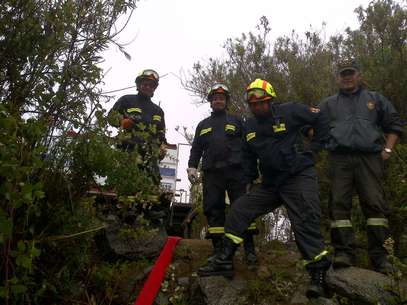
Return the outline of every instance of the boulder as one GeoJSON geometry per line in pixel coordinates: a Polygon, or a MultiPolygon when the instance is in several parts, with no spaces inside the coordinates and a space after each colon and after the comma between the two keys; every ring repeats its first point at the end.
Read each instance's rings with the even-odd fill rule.
{"type": "MultiPolygon", "coordinates": [[[[154,228],[150,230],[145,230],[140,234],[132,234],[131,232],[127,234],[123,232],[123,224],[118,217],[110,214],[106,222],[107,226],[105,230],[105,235],[109,248],[117,255],[131,260],[143,258],[153,258],[158,257],[167,239],[167,235],[163,226],[154,228]]],[[[137,225],[133,224],[133,228],[137,229],[137,225]]]]}
{"type": "Polygon", "coordinates": [[[397,296],[395,284],[394,280],[385,275],[369,270],[353,267],[335,270],[331,269],[327,275],[327,284],[330,290],[341,297],[345,297],[352,301],[352,304],[365,305],[396,305],[397,296]]]}
{"type": "Polygon", "coordinates": [[[202,277],[198,278],[198,283],[205,301],[205,305],[248,305],[247,292],[247,281],[238,279],[230,280],[227,279],[222,276],[212,276],[208,277],[202,277]]]}

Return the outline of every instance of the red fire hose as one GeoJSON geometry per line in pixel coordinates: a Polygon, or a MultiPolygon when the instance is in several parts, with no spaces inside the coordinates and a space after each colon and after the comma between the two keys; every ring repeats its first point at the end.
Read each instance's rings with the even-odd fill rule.
{"type": "Polygon", "coordinates": [[[151,271],[145,283],[134,304],[135,305],[151,305],[153,302],[160,288],[165,275],[166,270],[168,266],[171,262],[174,250],[176,245],[181,238],[179,237],[169,236],[165,245],[151,271]]]}

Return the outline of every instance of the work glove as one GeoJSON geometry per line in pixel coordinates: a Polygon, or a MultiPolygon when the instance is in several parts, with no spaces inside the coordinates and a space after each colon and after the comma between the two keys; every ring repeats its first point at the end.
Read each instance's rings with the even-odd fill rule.
{"type": "Polygon", "coordinates": [[[132,119],[128,118],[123,118],[121,121],[121,127],[124,129],[128,130],[132,128],[134,124],[134,121],[132,119]]]}
{"type": "Polygon", "coordinates": [[[196,168],[188,168],[187,171],[189,181],[193,184],[198,180],[198,172],[196,168]]]}
{"type": "Polygon", "coordinates": [[[159,150],[159,160],[163,160],[165,157],[167,153],[167,149],[165,148],[168,147],[164,144],[161,144],[159,150]]]}

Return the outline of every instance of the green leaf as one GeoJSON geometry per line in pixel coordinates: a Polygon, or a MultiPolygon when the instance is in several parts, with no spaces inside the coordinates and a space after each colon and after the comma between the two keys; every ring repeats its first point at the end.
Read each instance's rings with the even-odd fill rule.
{"type": "Polygon", "coordinates": [[[20,240],[17,245],[17,248],[20,253],[25,253],[26,249],[26,245],[25,242],[20,240]]]}
{"type": "Polygon", "coordinates": [[[37,248],[36,249],[34,245],[31,250],[31,254],[33,258],[40,256],[41,252],[41,250],[37,248]]]}
{"type": "Polygon", "coordinates": [[[25,184],[22,189],[22,196],[24,200],[24,201],[29,203],[32,202],[33,199],[32,194],[33,186],[30,184],[25,184]]]}
{"type": "Polygon", "coordinates": [[[31,258],[25,255],[21,255],[16,258],[16,263],[17,265],[22,267],[26,269],[31,269],[32,265],[32,261],[31,258]]]}
{"type": "Polygon", "coordinates": [[[2,299],[6,298],[7,292],[6,288],[4,286],[0,286],[0,298],[4,298],[2,299]]]}
{"type": "Polygon", "coordinates": [[[25,293],[27,291],[27,287],[25,285],[17,284],[18,285],[13,285],[11,286],[11,290],[14,295],[17,295],[25,293]]]}
{"type": "Polygon", "coordinates": [[[7,218],[6,215],[2,214],[0,214],[0,243],[2,239],[3,240],[7,239],[11,236],[13,225],[11,219],[7,218]]]}

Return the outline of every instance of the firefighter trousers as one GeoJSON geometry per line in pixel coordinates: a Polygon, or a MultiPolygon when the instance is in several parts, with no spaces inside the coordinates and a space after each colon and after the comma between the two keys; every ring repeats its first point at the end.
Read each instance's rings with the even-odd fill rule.
{"type": "Polygon", "coordinates": [[[311,167],[304,170],[300,173],[287,179],[284,184],[276,188],[267,187],[262,185],[255,185],[250,192],[242,196],[233,204],[230,212],[227,217],[225,225],[225,234],[236,243],[240,243],[243,239],[243,235],[245,230],[256,217],[271,212],[283,204],[287,210],[289,219],[290,219],[297,245],[304,259],[308,262],[315,262],[320,261],[325,266],[329,265],[329,261],[326,257],[327,252],[325,248],[323,237],[320,230],[320,206],[317,176],[314,168],[311,167]]]}
{"type": "Polygon", "coordinates": [[[232,166],[221,169],[205,170],[203,177],[203,205],[204,213],[207,219],[209,236],[218,235],[224,235],[224,227],[226,210],[225,195],[225,191],[227,193],[231,204],[245,193],[245,186],[244,182],[243,171],[240,166],[232,166]]]}

